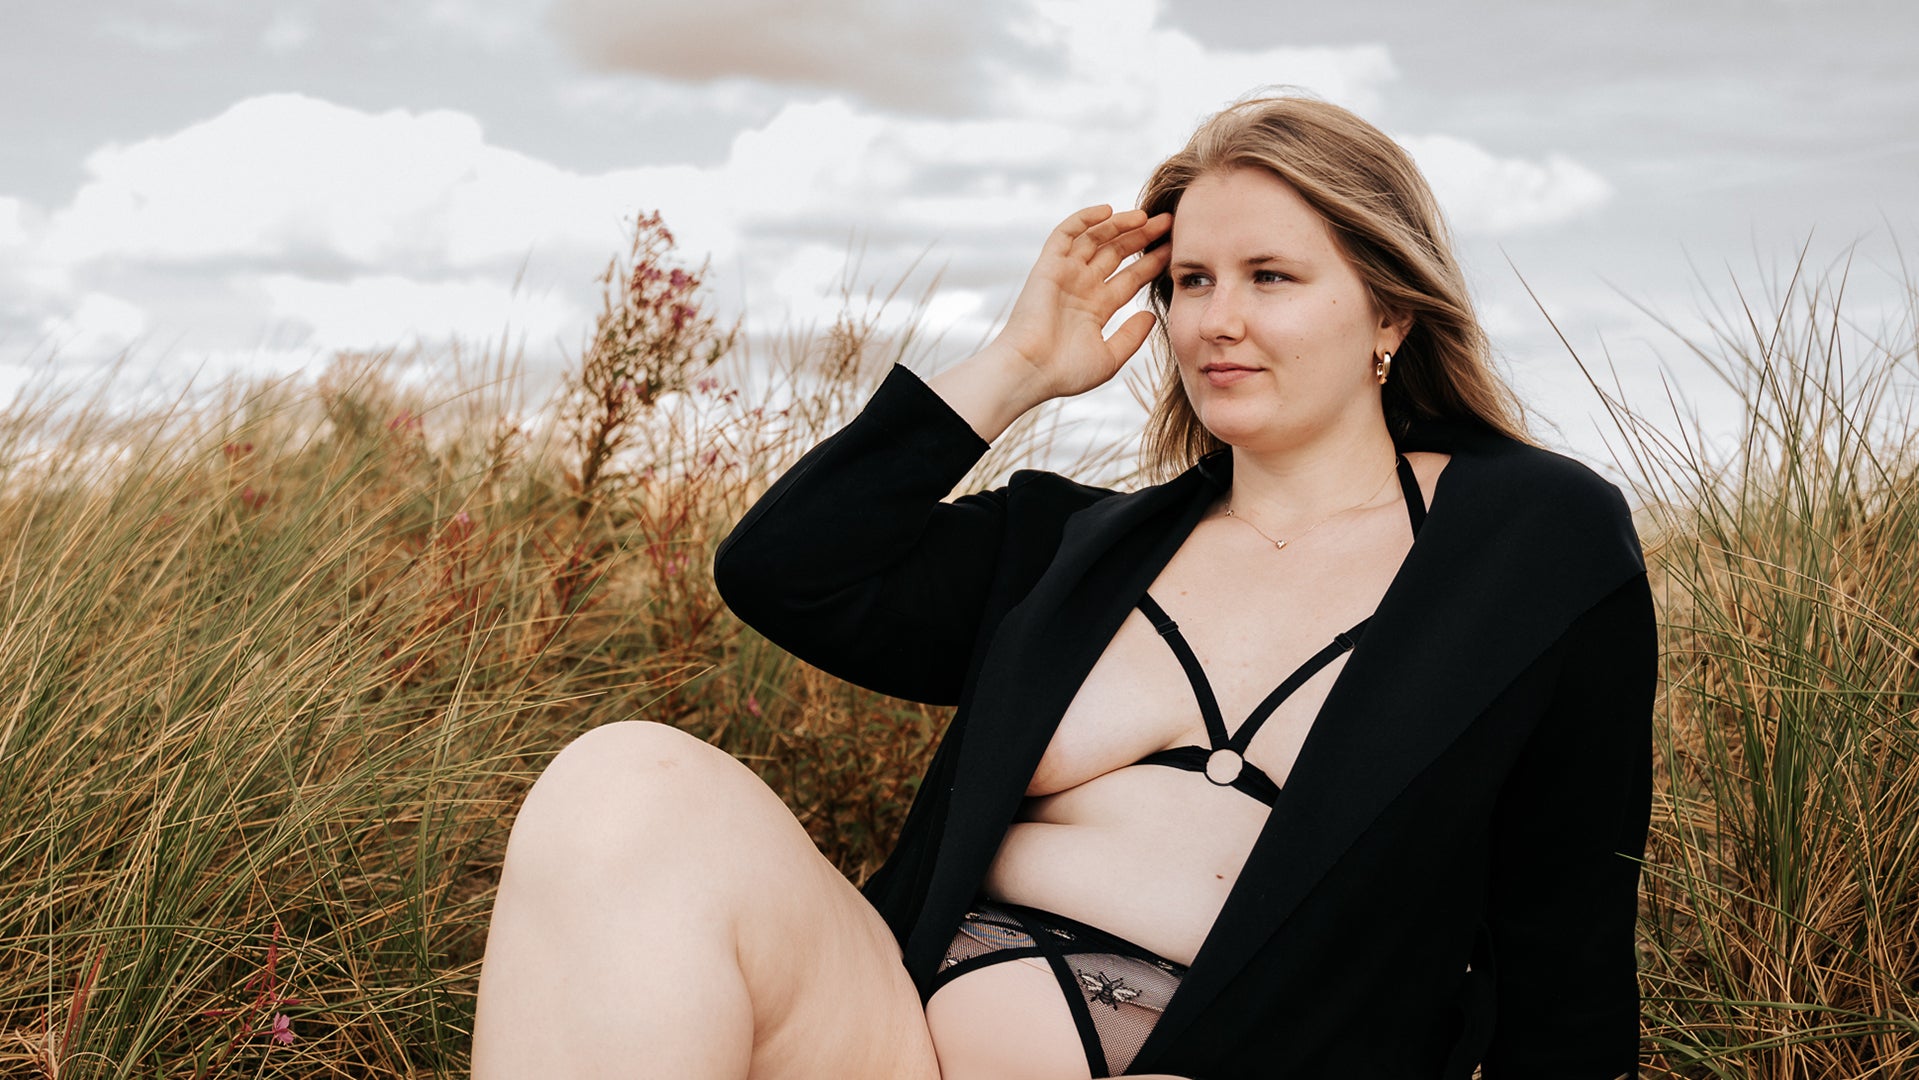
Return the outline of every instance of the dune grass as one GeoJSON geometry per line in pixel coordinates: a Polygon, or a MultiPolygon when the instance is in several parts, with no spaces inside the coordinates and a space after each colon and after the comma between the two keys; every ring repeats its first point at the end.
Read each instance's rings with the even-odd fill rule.
{"type": "Polygon", "coordinates": [[[1664,653],[1655,804],[1642,896],[1642,977],[1653,1074],[1737,1078],[1853,1078],[1919,1075],[1919,429],[1912,422],[1919,382],[1919,293],[1883,327],[1858,325],[1845,300],[1848,266],[1808,275],[1802,257],[1789,280],[1719,310],[1708,335],[1685,343],[1703,369],[1735,390],[1745,409],[1736,440],[1715,445],[1674,408],[1664,425],[1608,394],[1625,449],[1644,480],[1638,499],[1654,526],[1642,531],[1661,615],[1664,653]]]}
{"type": "MultiPolygon", "coordinates": [[[[857,303],[835,324],[751,354],[704,310],[698,271],[675,263],[670,234],[653,218],[607,274],[606,306],[563,397],[528,406],[505,358],[342,356],[314,383],[259,384],[127,416],[96,402],[27,395],[0,416],[0,1075],[37,1077],[394,1076],[462,1074],[491,893],[512,813],[540,767],[574,735],[609,721],[644,717],[681,726],[741,756],[780,792],[830,857],[857,881],[883,857],[946,712],[859,691],[800,664],[732,619],[710,584],[711,550],[760,491],[863,402],[892,361],[916,356],[912,330],[890,335],[857,303]]],[[[1787,286],[1771,309],[1694,346],[1749,404],[1741,443],[1728,453],[1670,433],[1614,398],[1625,452],[1635,457],[1665,645],[1656,798],[1641,921],[1648,1076],[1870,1078],[1919,1070],[1919,638],[1919,454],[1901,402],[1914,377],[1911,324],[1859,342],[1825,281],[1787,286]]],[[[1044,409],[1001,438],[963,487],[980,487],[1037,458],[1058,428],[1044,409]]],[[[1075,473],[1112,481],[1130,446],[1094,449],[1075,473]]]]}

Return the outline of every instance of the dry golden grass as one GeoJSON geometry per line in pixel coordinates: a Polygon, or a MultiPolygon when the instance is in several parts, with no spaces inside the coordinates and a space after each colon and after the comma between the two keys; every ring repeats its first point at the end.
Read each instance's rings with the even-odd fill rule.
{"type": "MultiPolygon", "coordinates": [[[[781,793],[831,859],[861,881],[886,851],[947,712],[866,693],[806,667],[736,623],[714,592],[708,568],[718,538],[797,456],[843,423],[916,339],[879,333],[869,305],[754,358],[704,313],[695,270],[675,279],[670,241],[653,221],[607,276],[607,306],[564,398],[528,408],[506,362],[440,357],[433,396],[398,378],[394,357],[343,356],[312,387],[264,386],[128,418],[89,402],[26,397],[0,418],[0,1075],[37,1077],[408,1076],[464,1072],[477,966],[507,826],[532,777],[569,739],[601,723],[643,717],[682,726],[745,759],[781,793]]],[[[1729,461],[1657,431],[1613,401],[1637,471],[1665,646],[1654,815],[1641,907],[1648,1076],[1858,1079],[1919,1074],[1919,472],[1913,427],[1892,410],[1913,379],[1911,326],[1840,362],[1837,302],[1805,285],[1789,290],[1771,324],[1699,346],[1748,401],[1747,437],[1729,461]]],[[[1057,416],[1042,410],[999,441],[962,488],[993,484],[1057,436],[1057,416]]],[[[1074,475],[1127,484],[1127,447],[1089,449],[1074,475]]]]}

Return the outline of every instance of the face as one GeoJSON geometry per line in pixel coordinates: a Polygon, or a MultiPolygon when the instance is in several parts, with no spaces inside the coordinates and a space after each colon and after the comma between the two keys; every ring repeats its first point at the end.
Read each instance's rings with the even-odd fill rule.
{"type": "Polygon", "coordinates": [[[1178,204],[1172,230],[1171,295],[1165,324],[1188,398],[1205,427],[1228,444],[1257,451],[1294,447],[1346,424],[1383,423],[1379,389],[1373,370],[1376,355],[1397,350],[1406,325],[1376,313],[1359,274],[1337,247],[1326,221],[1289,185],[1264,170],[1243,168],[1202,177],[1187,188],[1178,204]]]}

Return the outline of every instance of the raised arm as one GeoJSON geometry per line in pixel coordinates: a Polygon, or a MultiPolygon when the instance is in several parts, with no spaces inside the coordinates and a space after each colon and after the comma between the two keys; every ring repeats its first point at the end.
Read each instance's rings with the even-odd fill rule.
{"type": "Polygon", "coordinates": [[[1103,328],[1114,314],[1170,263],[1170,245],[1163,245],[1122,268],[1123,261],[1168,234],[1172,219],[1169,213],[1150,218],[1140,209],[1113,214],[1107,205],[1084,209],[1061,223],[1048,237],[1002,331],[978,358],[979,366],[958,365],[934,377],[930,384],[990,442],[1027,409],[1050,398],[1075,396],[1108,382],[1143,344],[1155,321],[1150,311],[1134,313],[1107,339],[1103,328]]]}
{"type": "Polygon", "coordinates": [[[956,703],[970,643],[989,587],[1005,521],[1007,487],[971,494],[941,503],[989,446],[964,420],[910,370],[896,364],[859,414],[848,425],[807,452],[753,505],[718,547],[714,563],[714,584],[733,612],[777,645],[836,676],[887,694],[937,704],[956,703]]]}
{"type": "Polygon", "coordinates": [[[755,503],[719,546],[713,563],[716,586],[736,615],[789,652],[844,679],[895,696],[937,704],[956,703],[994,575],[1005,530],[1011,485],[942,502],[994,440],[1027,409],[1053,397],[1081,393],[1110,379],[1145,340],[1153,316],[1138,312],[1107,339],[1103,324],[1167,263],[1164,249],[1120,265],[1165,233],[1171,218],[1094,207],[1072,216],[1049,236],[1004,328],[989,347],[925,382],[897,364],[862,411],[847,426],[810,450],[755,503]]]}
{"type": "Polygon", "coordinates": [[[1657,671],[1657,634],[1650,588],[1643,572],[1629,580],[1575,621],[1564,643],[1566,659],[1550,708],[1519,758],[1499,798],[1494,838],[1490,926],[1497,983],[1495,1032],[1482,1062],[1483,1080],[1608,1080],[1636,1074],[1640,1027],[1635,934],[1639,874],[1649,821],[1651,792],[1651,722],[1657,671]]]}

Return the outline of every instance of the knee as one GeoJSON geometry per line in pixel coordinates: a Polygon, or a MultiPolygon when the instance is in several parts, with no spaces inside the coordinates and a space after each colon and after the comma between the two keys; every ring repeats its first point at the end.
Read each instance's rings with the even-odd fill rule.
{"type": "Polygon", "coordinates": [[[753,775],[726,753],[676,728],[654,722],[628,721],[600,726],[574,739],[547,766],[528,793],[513,826],[507,855],[509,863],[538,864],[541,872],[579,869],[688,842],[709,815],[715,794],[738,783],[740,774],[753,775]]]}
{"type": "Polygon", "coordinates": [[[577,736],[551,761],[534,786],[551,787],[604,784],[632,785],[637,780],[650,784],[672,784],[690,775],[715,769],[734,760],[723,751],[673,726],[649,721],[623,721],[602,725],[577,736]]]}

